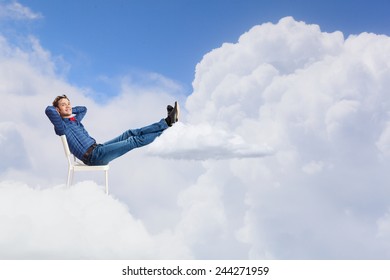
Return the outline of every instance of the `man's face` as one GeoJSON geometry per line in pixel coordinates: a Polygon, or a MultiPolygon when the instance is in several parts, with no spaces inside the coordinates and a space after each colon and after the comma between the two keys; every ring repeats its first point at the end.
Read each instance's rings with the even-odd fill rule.
{"type": "Polygon", "coordinates": [[[69,100],[65,98],[61,98],[58,103],[58,107],[56,109],[60,116],[64,118],[69,117],[72,115],[72,109],[71,104],[69,100]]]}

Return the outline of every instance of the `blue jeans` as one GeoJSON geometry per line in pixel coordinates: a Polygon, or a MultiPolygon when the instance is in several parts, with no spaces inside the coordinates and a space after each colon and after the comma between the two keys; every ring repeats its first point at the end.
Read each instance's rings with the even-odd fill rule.
{"type": "Polygon", "coordinates": [[[131,129],[126,131],[121,135],[103,144],[100,144],[93,150],[89,160],[88,165],[106,165],[111,161],[123,155],[133,149],[147,145],[153,142],[157,137],[161,135],[163,131],[169,127],[164,119],[158,122],[142,128],[136,129],[131,129]]]}

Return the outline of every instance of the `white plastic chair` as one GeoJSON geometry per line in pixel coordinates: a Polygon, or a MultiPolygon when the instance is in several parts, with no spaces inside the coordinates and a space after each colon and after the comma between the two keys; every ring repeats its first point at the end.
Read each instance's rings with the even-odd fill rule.
{"type": "Polygon", "coordinates": [[[109,165],[90,166],[86,165],[85,164],[78,161],[77,160],[75,156],[74,155],[72,160],[72,155],[69,148],[67,140],[66,135],[62,135],[61,138],[65,153],[68,163],[68,169],[67,188],[68,186],[69,188],[73,181],[74,173],[76,171],[104,171],[105,173],[105,191],[107,195],[108,193],[108,175],[109,165]]]}

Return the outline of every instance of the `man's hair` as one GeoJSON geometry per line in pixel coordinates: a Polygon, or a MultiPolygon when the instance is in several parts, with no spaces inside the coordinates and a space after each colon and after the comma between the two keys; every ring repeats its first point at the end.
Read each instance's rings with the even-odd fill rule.
{"type": "Polygon", "coordinates": [[[58,107],[58,104],[61,99],[66,98],[68,100],[70,99],[65,95],[60,95],[62,96],[57,96],[54,100],[52,104],[53,104],[54,107],[58,107]]]}

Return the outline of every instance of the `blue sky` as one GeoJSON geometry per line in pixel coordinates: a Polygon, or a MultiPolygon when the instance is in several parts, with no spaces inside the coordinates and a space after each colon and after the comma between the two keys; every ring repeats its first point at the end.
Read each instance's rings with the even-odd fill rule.
{"type": "Polygon", "coordinates": [[[193,80],[196,65],[209,50],[220,47],[224,42],[236,42],[239,36],[254,26],[268,21],[275,23],[282,17],[292,16],[297,20],[317,24],[321,27],[322,31],[331,32],[339,30],[346,36],[363,32],[373,32],[379,34],[390,34],[390,18],[388,14],[390,3],[384,0],[353,1],[328,0],[324,1],[294,0],[185,0],[112,0],[108,1],[96,0],[69,1],[65,0],[48,1],[32,0],[21,0],[20,3],[41,15],[40,19],[25,23],[15,22],[11,24],[13,32],[31,33],[39,39],[43,47],[51,51],[53,56],[60,56],[71,66],[66,76],[70,83],[83,87],[90,87],[95,91],[109,96],[117,93],[115,82],[106,83],[107,79],[99,79],[106,76],[110,82],[123,75],[147,72],[158,73],[183,85],[183,90],[189,94],[192,90],[191,84],[193,80]]]}

